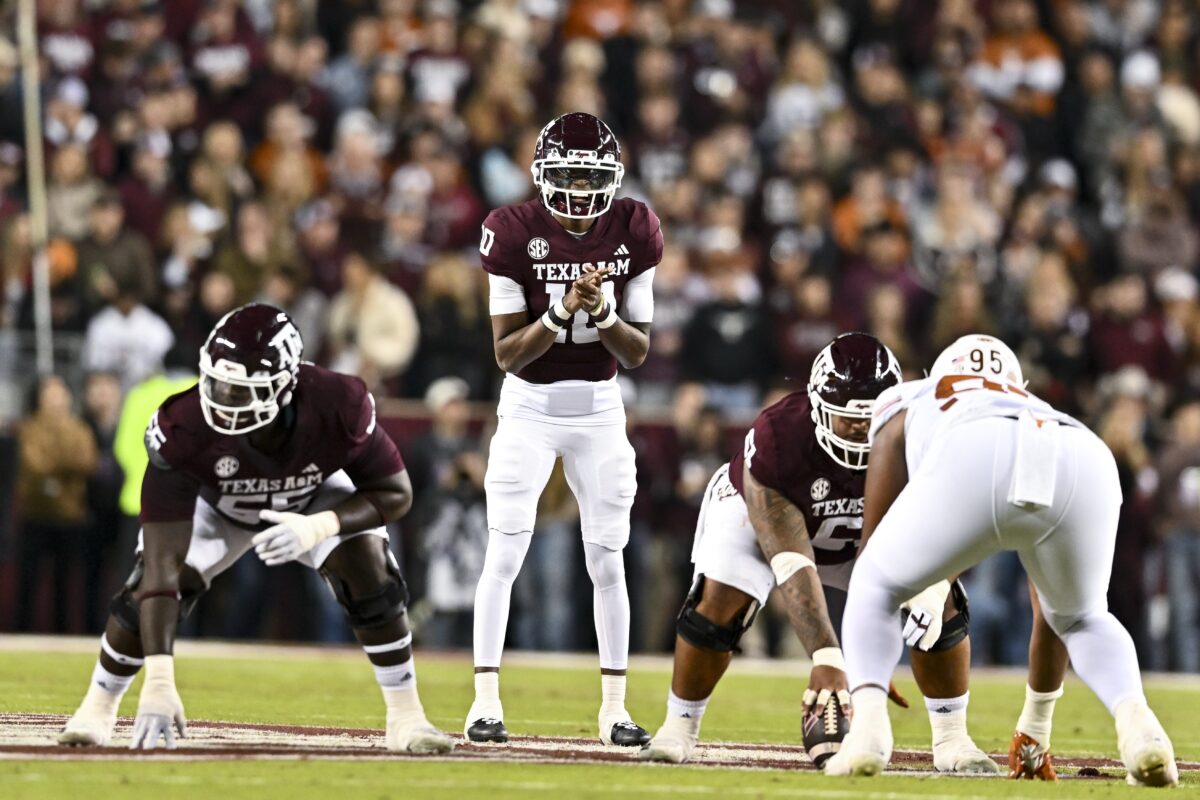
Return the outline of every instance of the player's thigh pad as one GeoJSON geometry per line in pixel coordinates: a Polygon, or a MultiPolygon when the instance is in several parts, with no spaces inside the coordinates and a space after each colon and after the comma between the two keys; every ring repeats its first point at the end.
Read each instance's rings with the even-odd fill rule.
{"type": "Polygon", "coordinates": [[[996,528],[993,512],[994,492],[995,431],[991,430],[992,420],[965,424],[950,430],[925,459],[885,515],[860,556],[860,560],[869,559],[888,580],[887,590],[895,595],[896,605],[935,582],[962,572],[1002,549],[996,528]]]}
{"type": "Polygon", "coordinates": [[[624,424],[573,428],[561,441],[564,473],[579,505],[583,541],[614,550],[624,549],[630,534],[630,514],[637,488],[636,477],[635,452],[627,437],[624,424]]]}
{"type": "Polygon", "coordinates": [[[1057,518],[1037,542],[1019,551],[1022,562],[1038,590],[1045,616],[1055,629],[1089,613],[1107,609],[1107,591],[1110,580],[1121,500],[1121,489],[1114,459],[1105,444],[1089,430],[1063,427],[1060,431],[1058,483],[1069,487],[1064,498],[1056,498],[1055,508],[1049,509],[1057,518]]]}
{"type": "MultiPolygon", "coordinates": [[[[328,478],[319,488],[311,503],[305,510],[304,514],[313,514],[333,508],[355,493],[356,489],[352,481],[344,471],[340,470],[328,478]]],[[[332,551],[348,540],[361,536],[376,536],[388,542],[389,536],[385,526],[381,526],[353,534],[331,537],[319,543],[298,559],[301,563],[318,570],[332,551]]]]}
{"type": "Polygon", "coordinates": [[[501,417],[489,448],[485,485],[488,525],[489,529],[507,534],[533,532],[539,498],[546,485],[558,454],[554,438],[560,428],[567,433],[574,433],[577,429],[520,418],[501,417]]]}
{"type": "Polygon", "coordinates": [[[703,501],[692,553],[695,577],[701,575],[744,592],[757,600],[760,606],[765,605],[775,585],[774,574],[761,552],[744,500],[731,486],[726,473],[727,467],[722,467],[710,482],[703,501]]]}

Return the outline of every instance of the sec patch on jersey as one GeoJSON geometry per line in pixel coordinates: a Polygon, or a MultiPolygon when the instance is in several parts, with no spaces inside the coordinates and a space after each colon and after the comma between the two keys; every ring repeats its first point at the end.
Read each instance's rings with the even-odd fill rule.
{"type": "Polygon", "coordinates": [[[805,713],[803,720],[802,740],[809,757],[817,767],[823,769],[825,762],[837,752],[849,731],[849,719],[836,696],[832,696],[823,707],[819,707],[805,713]]]}

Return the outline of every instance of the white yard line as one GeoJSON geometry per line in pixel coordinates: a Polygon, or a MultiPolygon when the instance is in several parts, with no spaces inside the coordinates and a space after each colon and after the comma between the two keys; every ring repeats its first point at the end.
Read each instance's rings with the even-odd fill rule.
{"type": "MultiPolygon", "coordinates": [[[[180,640],[177,644],[177,653],[184,657],[219,658],[246,660],[306,657],[330,659],[362,660],[362,649],[350,644],[333,644],[327,645],[180,640]]],[[[96,653],[99,638],[71,636],[6,635],[0,636],[0,653],[96,653]]],[[[505,652],[505,663],[515,666],[589,670],[597,669],[597,656],[593,653],[557,653],[526,651],[505,652]]],[[[806,660],[739,657],[734,670],[740,674],[804,677],[811,663],[806,660]]],[[[1200,689],[1200,675],[1169,673],[1143,673],[1145,680],[1155,686],[1200,689]]],[[[636,671],[670,673],[672,666],[670,655],[635,655],[630,658],[630,669],[636,671]]],[[[1007,667],[971,668],[972,676],[1023,679],[1027,672],[1023,668],[1007,667]]],[[[434,657],[444,661],[461,661],[465,667],[470,664],[470,654],[465,651],[419,650],[424,657],[434,657]]],[[[906,667],[897,672],[902,677],[910,677],[906,667]]]]}

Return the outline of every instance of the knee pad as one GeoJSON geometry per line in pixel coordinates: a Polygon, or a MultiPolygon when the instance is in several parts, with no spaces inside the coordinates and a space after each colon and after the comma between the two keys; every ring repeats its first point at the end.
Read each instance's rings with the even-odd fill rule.
{"type": "MultiPolygon", "coordinates": [[[[144,562],[140,552],[136,557],[133,569],[121,589],[112,598],[109,605],[110,613],[124,629],[135,635],[140,635],[139,605],[134,595],[144,575],[144,562]]],[[[185,590],[181,594],[178,620],[181,624],[190,614],[205,590],[185,590]]],[[[181,583],[185,584],[194,582],[181,577],[181,583]]],[[[184,570],[192,569],[185,564],[184,570]]],[[[198,582],[204,584],[202,578],[198,582]]]]}
{"type": "Polygon", "coordinates": [[[722,626],[699,613],[696,607],[700,600],[705,579],[701,574],[691,589],[677,618],[677,634],[694,647],[719,652],[730,652],[739,653],[738,643],[744,634],[752,625],[759,610],[758,600],[752,600],[751,605],[742,618],[722,626]]]}
{"type": "Polygon", "coordinates": [[[404,614],[409,598],[408,591],[392,552],[386,551],[387,575],[382,585],[375,590],[357,597],[351,596],[349,588],[341,578],[326,569],[320,571],[339,604],[343,606],[352,627],[358,629],[370,629],[382,627],[398,619],[404,614]]]}
{"type": "Polygon", "coordinates": [[[485,556],[484,571],[490,576],[509,584],[515,580],[521,568],[533,533],[507,534],[491,530],[485,556]]]}
{"type": "Polygon", "coordinates": [[[604,589],[624,584],[625,576],[623,552],[618,550],[612,550],[595,544],[584,543],[585,561],[588,574],[596,589],[604,589]]]}
{"type": "Polygon", "coordinates": [[[951,585],[951,596],[958,612],[955,616],[943,622],[941,635],[928,652],[942,652],[951,649],[967,638],[969,631],[969,606],[967,594],[961,581],[956,579],[951,585]]]}

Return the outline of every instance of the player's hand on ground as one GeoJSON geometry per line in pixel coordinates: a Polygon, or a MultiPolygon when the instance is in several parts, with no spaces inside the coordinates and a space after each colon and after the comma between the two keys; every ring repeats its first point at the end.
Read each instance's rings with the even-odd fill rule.
{"type": "Polygon", "coordinates": [[[805,713],[825,708],[831,697],[836,696],[843,710],[849,713],[851,701],[846,674],[843,670],[829,666],[814,666],[811,671],[809,685],[804,693],[802,701],[803,709],[805,713]]]}
{"type": "Polygon", "coordinates": [[[909,616],[905,622],[902,635],[906,644],[910,647],[916,647],[923,651],[929,651],[941,636],[944,608],[951,589],[950,581],[942,580],[920,592],[900,607],[909,611],[909,616]]]}
{"type": "Polygon", "coordinates": [[[134,727],[131,749],[156,749],[161,739],[166,749],[175,749],[177,736],[185,739],[187,723],[182,702],[174,683],[173,668],[165,673],[156,674],[148,668],[140,697],[134,727]]]}
{"type": "Polygon", "coordinates": [[[261,521],[276,524],[254,536],[252,542],[260,559],[269,567],[295,560],[325,539],[337,533],[341,525],[335,513],[328,511],[310,515],[264,510],[258,515],[261,521]]]}

